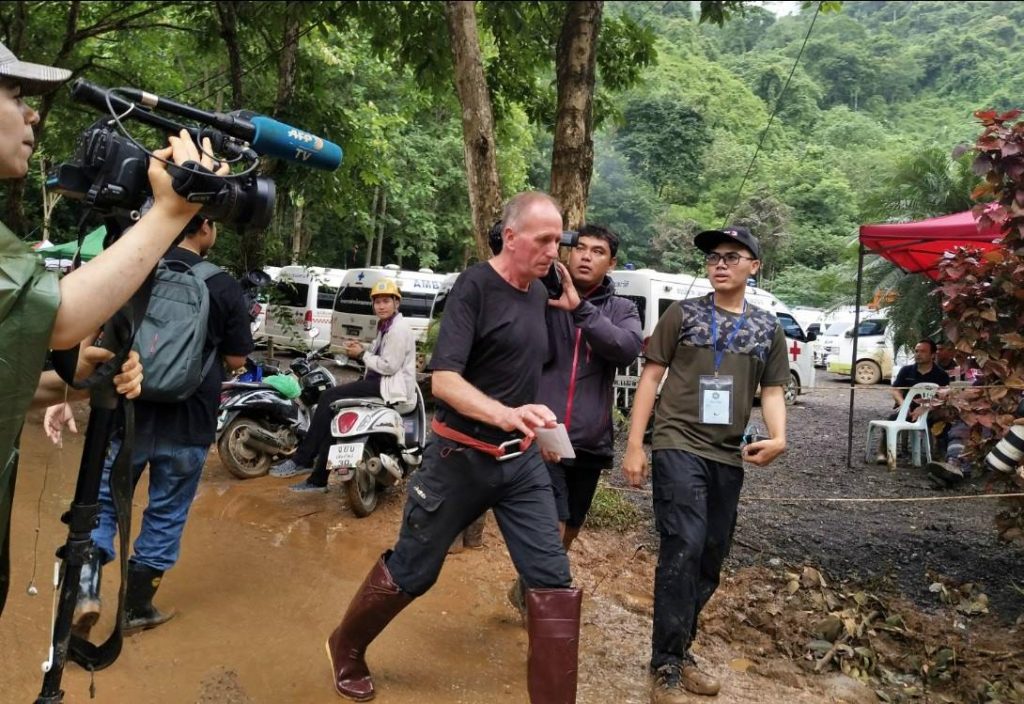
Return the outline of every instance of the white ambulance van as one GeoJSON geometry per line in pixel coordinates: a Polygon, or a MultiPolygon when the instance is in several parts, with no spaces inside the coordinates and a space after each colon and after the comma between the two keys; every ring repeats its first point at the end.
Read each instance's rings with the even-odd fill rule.
{"type": "Polygon", "coordinates": [[[332,305],[346,270],[292,265],[283,267],[278,271],[274,286],[269,295],[265,326],[268,343],[303,353],[328,345],[331,331],[332,305]],[[314,329],[318,331],[315,335],[310,332],[314,329]]]}
{"type": "Polygon", "coordinates": [[[856,364],[852,364],[854,353],[854,332],[852,323],[830,346],[828,355],[827,370],[832,373],[853,377],[857,384],[871,385],[893,377],[902,366],[913,361],[912,351],[904,348],[897,349],[894,342],[893,331],[887,318],[876,314],[860,321],[858,331],[856,364]]]}
{"type": "MultiPolygon", "coordinates": [[[[331,325],[330,340],[332,351],[341,351],[341,346],[345,339],[354,339],[364,342],[371,342],[376,338],[378,318],[373,314],[369,291],[375,283],[383,279],[390,278],[396,282],[402,294],[400,311],[416,335],[417,343],[421,344],[425,338],[434,301],[446,277],[429,269],[403,270],[394,264],[381,267],[361,268],[348,270],[333,302],[333,321],[331,325]]],[[[419,358],[417,367],[423,367],[423,361],[419,358]]]]}
{"type": "MultiPolygon", "coordinates": [[[[662,314],[676,301],[710,293],[713,289],[708,279],[679,274],[669,274],[647,269],[634,270],[615,270],[609,274],[615,284],[615,294],[626,298],[636,304],[640,315],[645,346],[662,314]]],[[[785,396],[787,404],[793,404],[804,387],[814,387],[815,371],[810,344],[814,336],[808,336],[786,306],[769,292],[749,285],[746,292],[746,299],[755,306],[771,312],[779,319],[786,336],[790,370],[790,380],[785,396]]],[[[617,406],[628,410],[644,363],[642,356],[628,367],[619,369],[615,381],[617,406]]]]}

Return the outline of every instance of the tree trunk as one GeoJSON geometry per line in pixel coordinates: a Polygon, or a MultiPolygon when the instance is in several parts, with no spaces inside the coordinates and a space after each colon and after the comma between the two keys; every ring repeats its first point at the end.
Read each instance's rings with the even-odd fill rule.
{"type": "Polygon", "coordinates": [[[242,79],[243,71],[240,43],[238,32],[238,23],[237,2],[233,0],[216,2],[216,8],[220,23],[220,35],[224,41],[228,56],[231,91],[231,109],[240,109],[244,108],[242,79]]]}
{"type": "Polygon", "coordinates": [[[445,11],[452,51],[455,85],[462,110],[463,136],[468,188],[476,253],[477,259],[486,260],[490,255],[485,236],[494,221],[500,217],[502,201],[496,158],[496,142],[491,102],[484,73],[475,14],[475,3],[470,1],[446,0],[445,11]]]}
{"type": "Polygon", "coordinates": [[[374,248],[374,244],[376,237],[376,231],[377,213],[380,191],[379,186],[375,186],[374,191],[373,201],[371,209],[369,235],[366,239],[366,246],[365,267],[370,267],[372,264],[372,259],[374,248]]]}
{"type": "Polygon", "coordinates": [[[569,1],[556,51],[557,105],[552,158],[550,191],[563,207],[567,226],[575,230],[584,223],[594,158],[592,134],[593,124],[593,101],[596,73],[596,55],[604,1],[569,1]]]}
{"type": "Polygon", "coordinates": [[[378,220],[378,229],[376,253],[376,265],[382,265],[382,252],[386,220],[387,198],[387,191],[383,190],[381,194],[381,201],[380,212],[378,220]]]}
{"type": "Polygon", "coordinates": [[[303,237],[303,220],[304,208],[301,200],[293,204],[292,229],[292,263],[296,264],[300,262],[305,252],[306,238],[303,237]]]}
{"type": "Polygon", "coordinates": [[[297,70],[297,58],[299,42],[299,2],[288,2],[286,6],[286,16],[283,37],[284,41],[279,56],[277,93],[274,105],[274,115],[278,114],[284,109],[294,96],[297,70]]]}

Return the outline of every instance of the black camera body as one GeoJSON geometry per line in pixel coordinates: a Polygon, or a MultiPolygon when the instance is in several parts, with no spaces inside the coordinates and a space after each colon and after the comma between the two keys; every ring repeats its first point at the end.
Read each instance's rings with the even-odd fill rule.
{"type": "MultiPolygon", "coordinates": [[[[548,272],[540,279],[547,290],[549,299],[559,299],[563,294],[563,290],[562,277],[554,261],[548,272]]],[[[578,243],[579,239],[579,235],[577,231],[564,231],[561,236],[559,243],[559,247],[575,247],[578,243]]]]}
{"type": "MultiPolygon", "coordinates": [[[[548,272],[540,279],[547,289],[549,298],[556,299],[562,297],[563,289],[561,275],[553,262],[548,272]]],[[[493,254],[497,255],[503,247],[503,221],[497,221],[490,229],[488,233],[488,244],[493,254]]],[[[577,231],[564,231],[561,236],[558,247],[575,247],[580,239],[577,231]]]]}
{"type": "MultiPolygon", "coordinates": [[[[133,221],[152,193],[148,177],[148,153],[134,142],[121,134],[108,119],[100,119],[80,135],[71,161],[58,165],[47,177],[47,188],[76,200],[81,200],[101,214],[126,215],[133,221]]],[[[190,193],[187,197],[194,202],[203,202],[200,216],[225,224],[263,230],[268,225],[274,211],[275,187],[272,180],[251,174],[224,178],[208,177],[206,181],[215,185],[207,191],[190,193]]]]}

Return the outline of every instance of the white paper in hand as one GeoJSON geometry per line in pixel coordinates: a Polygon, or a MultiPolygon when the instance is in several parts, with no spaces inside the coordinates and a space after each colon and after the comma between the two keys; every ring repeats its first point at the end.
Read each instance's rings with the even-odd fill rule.
{"type": "Polygon", "coordinates": [[[553,428],[534,428],[537,438],[537,443],[541,449],[557,454],[562,459],[572,459],[576,457],[564,424],[560,423],[553,428]]]}

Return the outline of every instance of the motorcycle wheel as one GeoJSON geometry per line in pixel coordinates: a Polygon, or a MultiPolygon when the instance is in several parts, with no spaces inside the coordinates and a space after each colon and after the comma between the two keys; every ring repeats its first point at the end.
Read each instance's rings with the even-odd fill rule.
{"type": "Polygon", "coordinates": [[[265,453],[253,450],[245,445],[244,440],[250,428],[259,426],[257,422],[248,418],[239,417],[232,421],[224,431],[218,443],[218,451],[222,462],[232,475],[241,479],[250,479],[266,475],[271,465],[271,456],[265,453]]]}
{"type": "Polygon", "coordinates": [[[346,484],[346,492],[351,509],[356,516],[361,518],[369,516],[375,509],[378,503],[377,488],[377,479],[365,468],[366,462],[373,456],[368,450],[364,448],[362,462],[355,468],[354,475],[346,484]]]}

